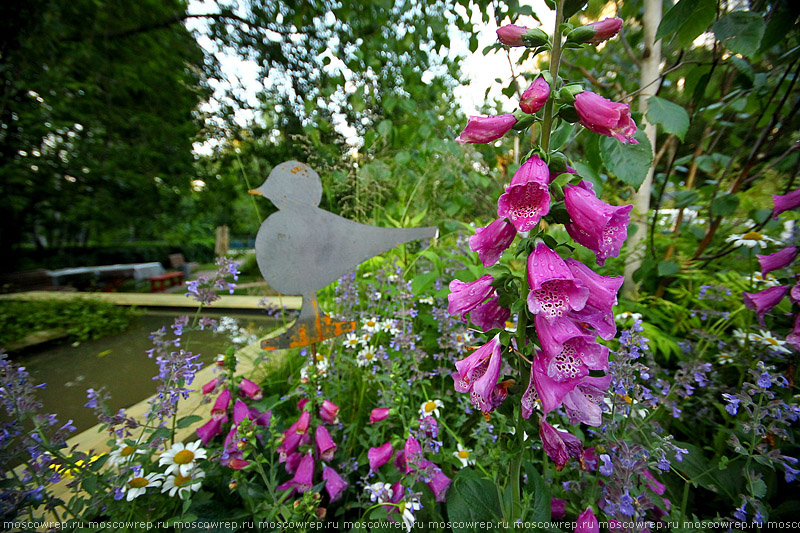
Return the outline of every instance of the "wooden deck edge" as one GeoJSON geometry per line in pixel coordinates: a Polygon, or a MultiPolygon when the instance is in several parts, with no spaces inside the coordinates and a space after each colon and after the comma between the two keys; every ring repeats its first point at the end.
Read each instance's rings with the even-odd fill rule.
{"type": "MultiPolygon", "coordinates": [[[[125,306],[195,308],[199,306],[198,302],[181,294],[135,293],[75,292],[29,291],[18,293],[4,294],[0,295],[0,300],[51,300],[68,301],[78,299],[93,299],[125,306]]],[[[217,300],[204,307],[212,309],[261,309],[260,302],[265,301],[274,306],[290,309],[299,309],[302,305],[302,298],[298,296],[261,296],[223,295],[217,300]]]]}

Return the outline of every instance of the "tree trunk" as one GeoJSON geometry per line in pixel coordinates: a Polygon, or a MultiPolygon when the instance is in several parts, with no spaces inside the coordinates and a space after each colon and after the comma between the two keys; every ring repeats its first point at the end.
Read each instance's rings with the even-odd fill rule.
{"type": "MultiPolygon", "coordinates": [[[[642,90],[639,96],[638,109],[643,115],[648,111],[648,98],[656,94],[660,75],[661,47],[660,42],[655,42],[655,35],[662,16],[662,0],[645,0],[645,8],[643,21],[645,49],[641,66],[641,82],[642,90]]],[[[624,271],[625,277],[623,288],[623,296],[630,299],[636,295],[636,284],[633,280],[633,273],[640,268],[645,254],[648,223],[648,215],[653,177],[655,169],[652,165],[645,180],[634,197],[634,207],[632,221],[636,226],[636,231],[628,238],[628,256],[624,271]]],[[[656,148],[656,125],[645,121],[644,129],[655,154],[656,148]]]]}

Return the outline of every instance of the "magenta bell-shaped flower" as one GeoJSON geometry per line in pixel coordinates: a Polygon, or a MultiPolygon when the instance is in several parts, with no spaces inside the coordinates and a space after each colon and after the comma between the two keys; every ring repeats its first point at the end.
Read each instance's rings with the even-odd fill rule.
{"type": "Polygon", "coordinates": [[[540,110],[545,104],[549,97],[550,93],[550,87],[544,77],[539,76],[522,94],[519,105],[523,112],[530,114],[534,114],[540,110]]]}
{"type": "Polygon", "coordinates": [[[240,381],[239,390],[240,395],[248,396],[251,400],[260,400],[263,396],[261,387],[252,381],[244,378],[240,381]]]}
{"type": "Polygon", "coordinates": [[[461,315],[461,320],[465,320],[464,316],[480,305],[494,293],[494,289],[491,285],[494,280],[492,276],[487,274],[478,279],[473,282],[462,282],[458,280],[451,281],[449,285],[450,292],[448,295],[448,312],[452,315],[461,315]]]}
{"type": "Polygon", "coordinates": [[[394,451],[390,441],[385,443],[385,444],[379,447],[370,448],[368,451],[368,459],[371,471],[375,472],[392,458],[394,451]]]}
{"type": "Polygon", "coordinates": [[[504,115],[481,117],[483,116],[473,116],[469,117],[467,125],[461,133],[455,140],[460,144],[473,143],[483,144],[492,142],[502,137],[512,129],[517,120],[513,114],[502,114],[504,115]]]}
{"type": "Polygon", "coordinates": [[[231,394],[230,389],[224,388],[215,401],[214,405],[212,406],[211,413],[212,418],[219,418],[226,415],[230,404],[231,398],[231,394]]]}
{"type": "Polygon", "coordinates": [[[496,264],[499,260],[502,254],[510,245],[513,241],[516,235],[516,230],[512,224],[501,217],[485,227],[476,229],[475,235],[471,236],[469,240],[470,251],[477,252],[483,266],[488,267],[496,264]]]}
{"type": "Polygon", "coordinates": [[[498,359],[502,348],[499,339],[499,335],[495,337],[463,359],[455,363],[457,371],[452,376],[454,380],[454,387],[457,392],[471,392],[477,379],[484,375],[489,364],[490,359],[496,355],[498,359]]]}
{"type": "Polygon", "coordinates": [[[249,417],[255,424],[263,427],[267,427],[270,425],[272,414],[271,410],[266,411],[262,413],[255,408],[249,406],[249,417]]]}
{"type": "Polygon", "coordinates": [[[798,281],[791,289],[790,293],[790,297],[793,301],[798,302],[800,302],[800,279],[798,279],[798,281]]]}
{"type": "Polygon", "coordinates": [[[577,280],[562,258],[541,241],[527,259],[527,279],[530,290],[527,299],[528,309],[537,316],[542,316],[550,321],[562,318],[570,311],[578,311],[583,309],[589,296],[589,289],[585,288],[580,280],[577,280]]]}
{"type": "Polygon", "coordinates": [[[323,461],[331,461],[336,451],[337,447],[336,443],[332,439],[328,431],[322,424],[316,427],[315,435],[316,445],[319,456],[323,461]]]}
{"type": "Polygon", "coordinates": [[[492,350],[488,362],[485,367],[485,372],[473,382],[470,394],[470,398],[473,404],[484,413],[492,412],[497,406],[493,400],[495,390],[500,374],[502,364],[501,355],[501,350],[498,343],[498,348],[492,350]]]}
{"type": "Polygon", "coordinates": [[[538,393],[536,389],[533,368],[530,375],[529,383],[521,398],[521,409],[523,418],[528,419],[533,412],[537,401],[539,401],[538,393]]]}
{"type": "Polygon", "coordinates": [[[567,413],[572,424],[582,423],[596,427],[602,425],[602,407],[604,395],[610,384],[611,376],[607,375],[602,377],[595,377],[587,376],[563,397],[562,406],[567,413]]]}
{"type": "Polygon", "coordinates": [[[214,417],[212,416],[208,422],[196,430],[197,435],[201,440],[204,446],[208,446],[208,445],[212,439],[223,432],[222,426],[228,422],[228,416],[223,414],[222,416],[214,417]]]}
{"type": "Polygon", "coordinates": [[[202,387],[202,394],[207,395],[205,394],[210,394],[217,386],[219,382],[219,377],[216,377],[204,385],[202,387]]]}
{"type": "Polygon", "coordinates": [[[762,278],[764,277],[770,272],[784,268],[792,264],[798,255],[798,248],[795,246],[788,246],[783,249],[772,254],[764,255],[757,254],[756,256],[761,267],[762,278]]]}
{"type": "Polygon", "coordinates": [[[586,303],[599,309],[610,309],[617,304],[617,295],[624,281],[624,276],[607,277],[597,274],[590,268],[581,262],[571,258],[568,258],[564,261],[577,281],[578,279],[589,291],[589,296],[586,303]]]}
{"type": "Polygon", "coordinates": [[[347,488],[348,484],[334,469],[326,465],[324,465],[322,473],[322,479],[326,482],[325,487],[330,499],[330,502],[334,502],[339,499],[347,488]]]}
{"type": "Polygon", "coordinates": [[[773,195],[774,209],[773,214],[773,218],[777,220],[780,214],[786,211],[795,209],[800,206],[800,188],[785,195],[773,195]]]}
{"type": "Polygon", "coordinates": [[[498,305],[499,298],[495,297],[474,309],[470,314],[470,320],[476,325],[484,331],[487,331],[494,328],[504,328],[506,322],[510,317],[510,310],[498,305]]]}
{"type": "Polygon", "coordinates": [[[430,480],[427,484],[434,494],[436,502],[444,502],[446,499],[446,494],[452,480],[444,474],[440,468],[432,463],[428,465],[435,470],[430,480]]]}
{"type": "Polygon", "coordinates": [[[583,330],[569,319],[560,320],[551,322],[537,315],[535,321],[537,332],[542,349],[549,360],[547,368],[548,375],[557,381],[562,382],[573,379],[577,379],[588,374],[588,369],[608,371],[608,348],[596,342],[593,336],[585,334],[583,330]]]}
{"type": "Polygon", "coordinates": [[[307,433],[309,428],[310,422],[310,414],[308,411],[304,411],[300,416],[297,422],[295,429],[296,433],[301,435],[307,433]]]}
{"type": "Polygon", "coordinates": [[[557,470],[561,470],[568,460],[570,456],[577,459],[581,456],[582,449],[582,443],[578,438],[567,432],[557,430],[544,419],[540,420],[540,436],[545,450],[548,456],[555,462],[557,470]]]}
{"type": "Polygon", "coordinates": [[[561,498],[551,497],[551,519],[555,520],[559,520],[563,519],[566,515],[566,500],[560,499],[561,498]]]}
{"type": "Polygon", "coordinates": [[[564,188],[565,198],[565,206],[573,222],[566,225],[567,231],[575,241],[595,252],[597,264],[602,266],[608,257],[616,257],[627,237],[627,230],[630,219],[630,213],[633,209],[633,205],[617,206],[612,206],[598,199],[594,193],[590,184],[582,181],[579,186],[568,186],[564,188]]]}
{"type": "Polygon", "coordinates": [[[588,508],[577,517],[574,533],[599,533],[599,523],[592,510],[589,506],[588,508]]]}
{"type": "Polygon", "coordinates": [[[742,293],[745,306],[749,309],[754,310],[760,324],[764,327],[764,315],[777,305],[789,291],[789,286],[775,286],[756,293],[750,293],[744,292],[742,293]]]}
{"type": "Polygon", "coordinates": [[[339,411],[339,407],[334,403],[326,399],[322,404],[319,411],[319,415],[322,420],[328,423],[335,423],[337,420],[339,411]]]}
{"type": "Polygon", "coordinates": [[[288,456],[285,462],[285,469],[288,474],[294,474],[297,470],[304,455],[298,452],[294,452],[288,456]]]}
{"type": "Polygon", "coordinates": [[[386,419],[389,415],[390,408],[375,408],[371,411],[369,420],[371,425],[372,424],[386,419]]]}
{"type": "Polygon", "coordinates": [[[502,44],[513,47],[524,46],[523,37],[528,30],[528,27],[511,24],[510,24],[499,27],[496,31],[498,38],[502,44]]]}
{"type": "Polygon", "coordinates": [[[536,154],[523,163],[514,175],[510,184],[499,198],[497,216],[503,218],[508,218],[518,232],[527,232],[537,225],[541,218],[549,213],[550,207],[549,180],[550,173],[548,167],[536,154]]]}
{"type": "Polygon", "coordinates": [[[276,487],[277,490],[295,490],[301,494],[310,490],[313,485],[314,461],[310,452],[303,456],[292,479],[276,487]]]}
{"type": "Polygon", "coordinates": [[[616,18],[607,18],[600,21],[588,24],[587,26],[595,30],[596,32],[592,38],[587,42],[594,44],[599,44],[615,36],[621,28],[623,24],[623,19],[614,17],[616,18]]]}
{"type": "MultiPolygon", "coordinates": [[[[797,350],[800,351],[800,312],[795,317],[794,323],[793,330],[790,334],[786,336],[786,342],[792,346],[797,350]]],[[[199,429],[198,432],[199,435],[199,429]]]]}
{"type": "Polygon", "coordinates": [[[570,318],[578,325],[588,333],[592,330],[603,339],[608,340],[612,339],[616,334],[616,325],[614,321],[613,312],[610,306],[603,309],[597,308],[587,303],[587,304],[581,311],[570,312],[570,318]]]}
{"type": "Polygon", "coordinates": [[[565,396],[576,387],[581,380],[580,378],[572,379],[561,381],[557,381],[548,375],[549,358],[542,352],[538,352],[534,358],[531,370],[536,392],[541,403],[542,411],[546,414],[559,407],[562,403],[565,396]]]}
{"type": "MultiPolygon", "coordinates": [[[[409,437],[404,444],[403,455],[401,462],[405,474],[409,473],[417,469],[420,469],[425,467],[426,462],[419,443],[415,438],[409,437]]],[[[394,463],[398,463],[397,457],[394,463]]]]}
{"type": "Polygon", "coordinates": [[[575,108],[580,120],[580,124],[591,131],[603,135],[613,137],[623,143],[638,144],[638,141],[633,138],[637,128],[635,123],[631,117],[629,105],[621,103],[613,102],[595,93],[588,91],[583,91],[575,96],[575,108]]]}

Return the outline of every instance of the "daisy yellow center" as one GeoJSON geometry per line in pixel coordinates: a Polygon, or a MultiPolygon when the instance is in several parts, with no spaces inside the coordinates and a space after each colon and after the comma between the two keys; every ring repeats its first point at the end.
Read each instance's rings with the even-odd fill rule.
{"type": "Polygon", "coordinates": [[[175,454],[174,459],[174,463],[183,465],[184,464],[188,464],[193,461],[195,456],[193,452],[187,449],[184,449],[175,454]]]}
{"type": "Polygon", "coordinates": [[[429,401],[425,403],[424,410],[427,413],[429,413],[436,409],[436,405],[434,401],[429,401]]]}
{"type": "Polygon", "coordinates": [[[458,457],[462,459],[467,459],[469,456],[469,451],[465,450],[462,450],[458,451],[458,457]]]}
{"type": "Polygon", "coordinates": [[[753,231],[742,236],[743,241],[744,240],[749,240],[758,241],[763,240],[763,237],[760,233],[753,231]]]}
{"type": "Polygon", "coordinates": [[[456,337],[456,341],[460,343],[461,342],[463,341],[463,337],[461,335],[457,335],[456,337]]]}
{"type": "Polygon", "coordinates": [[[128,445],[121,449],[120,454],[121,457],[126,457],[134,453],[135,449],[133,446],[128,445]]]}
{"type": "Polygon", "coordinates": [[[133,489],[144,488],[150,483],[146,478],[142,477],[137,477],[132,479],[128,483],[129,487],[133,489]]]}
{"type": "Polygon", "coordinates": [[[175,476],[174,485],[174,486],[179,487],[180,487],[186,484],[191,481],[191,477],[186,476],[186,477],[179,474],[175,476]]]}
{"type": "Polygon", "coordinates": [[[316,360],[318,361],[322,361],[324,360],[324,356],[320,354],[317,354],[316,356],[316,360]]]}
{"type": "Polygon", "coordinates": [[[772,338],[765,338],[766,341],[773,345],[779,345],[779,343],[776,339],[772,338]]]}
{"type": "Polygon", "coordinates": [[[370,360],[374,357],[374,354],[371,352],[366,352],[364,355],[365,359],[370,360]]]}
{"type": "Polygon", "coordinates": [[[356,345],[358,342],[358,340],[356,339],[350,339],[347,341],[349,345],[356,345]]]}
{"type": "Polygon", "coordinates": [[[368,320],[366,324],[367,324],[368,327],[374,327],[376,324],[376,322],[372,320],[368,320]]]}

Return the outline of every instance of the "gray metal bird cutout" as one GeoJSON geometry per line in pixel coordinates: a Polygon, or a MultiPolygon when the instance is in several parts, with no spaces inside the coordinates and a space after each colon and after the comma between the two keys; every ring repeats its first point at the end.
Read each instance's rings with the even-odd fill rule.
{"type": "Polygon", "coordinates": [[[296,161],[287,161],[276,166],[261,186],[248,192],[269,198],[279,210],[263,221],[256,238],[255,247],[258,266],[264,278],[273,289],[283,294],[303,296],[301,312],[295,323],[280,336],[262,341],[262,348],[266,350],[293,348],[314,344],[354,330],[357,324],[353,321],[334,321],[319,308],[316,292],[352,271],[363,261],[401,244],[438,236],[438,230],[434,227],[399,229],[375,227],[354,222],[328,212],[318,207],[322,194],[322,185],[318,174],[307,165],[296,161]]]}

